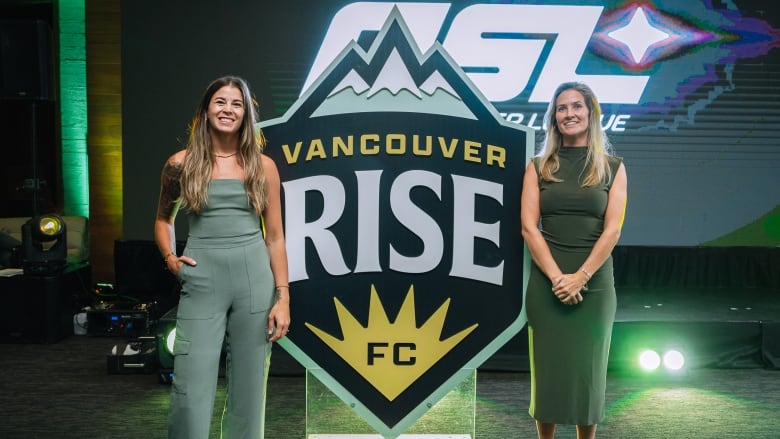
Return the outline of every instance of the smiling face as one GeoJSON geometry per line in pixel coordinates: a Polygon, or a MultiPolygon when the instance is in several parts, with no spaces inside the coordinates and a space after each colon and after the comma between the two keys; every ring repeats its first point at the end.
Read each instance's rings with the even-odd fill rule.
{"type": "Polygon", "coordinates": [[[217,133],[230,134],[236,134],[240,129],[243,119],[245,110],[243,96],[240,89],[230,85],[226,85],[217,90],[212,96],[208,106],[207,117],[210,128],[217,133]]]}
{"type": "Polygon", "coordinates": [[[590,112],[584,98],[583,94],[574,89],[567,89],[561,93],[556,100],[555,105],[555,117],[556,125],[562,137],[563,142],[563,146],[587,146],[587,140],[590,112]]]}

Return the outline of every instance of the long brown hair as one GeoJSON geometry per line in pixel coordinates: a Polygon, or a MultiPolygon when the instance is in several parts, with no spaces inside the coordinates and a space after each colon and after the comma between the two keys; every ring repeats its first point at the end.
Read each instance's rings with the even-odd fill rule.
{"type": "Polygon", "coordinates": [[[548,107],[545,117],[545,121],[547,128],[543,147],[539,154],[541,176],[543,180],[557,182],[562,181],[553,175],[559,168],[558,152],[563,143],[563,139],[556,122],[556,102],[562,92],[572,89],[581,93],[589,112],[587,142],[587,155],[586,162],[590,165],[587,173],[581,184],[582,187],[590,187],[609,182],[612,178],[607,157],[612,154],[612,146],[600,123],[601,115],[601,109],[595,94],[589,86],[581,82],[567,82],[558,86],[548,107]]]}
{"type": "Polygon", "coordinates": [[[190,127],[190,133],[181,177],[182,205],[197,213],[208,203],[208,185],[211,180],[214,163],[213,151],[207,118],[208,108],[213,95],[224,86],[234,87],[241,90],[245,112],[238,134],[239,140],[237,159],[244,172],[244,184],[249,201],[258,215],[262,214],[267,202],[265,179],[262,163],[261,154],[265,146],[265,139],[261,131],[256,131],[257,111],[247,82],[241,78],[233,76],[225,76],[216,79],[208,85],[198,105],[190,127]]]}

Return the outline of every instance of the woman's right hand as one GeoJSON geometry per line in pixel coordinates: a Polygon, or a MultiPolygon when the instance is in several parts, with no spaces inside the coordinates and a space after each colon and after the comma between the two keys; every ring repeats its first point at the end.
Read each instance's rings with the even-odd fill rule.
{"type": "Polygon", "coordinates": [[[166,259],[166,264],[168,269],[174,276],[178,277],[182,266],[185,264],[192,266],[196,266],[197,262],[193,259],[187,256],[178,256],[172,255],[166,259]]]}
{"type": "Polygon", "coordinates": [[[582,289],[582,284],[578,282],[574,275],[570,274],[563,274],[553,279],[552,291],[555,295],[563,304],[574,305],[584,301],[581,293],[582,289]]]}

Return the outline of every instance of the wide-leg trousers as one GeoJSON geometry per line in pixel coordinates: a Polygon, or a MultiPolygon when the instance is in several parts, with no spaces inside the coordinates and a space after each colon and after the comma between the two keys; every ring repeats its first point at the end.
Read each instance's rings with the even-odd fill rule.
{"type": "Polygon", "coordinates": [[[271,351],[266,332],[268,315],[273,299],[273,283],[267,247],[260,237],[248,240],[233,241],[190,238],[184,253],[198,262],[196,266],[184,265],[179,274],[182,290],[178,307],[174,348],[174,369],[169,416],[169,438],[208,439],[213,410],[221,354],[224,340],[226,352],[226,374],[227,396],[222,416],[221,433],[222,438],[263,438],[267,375],[271,351]]]}

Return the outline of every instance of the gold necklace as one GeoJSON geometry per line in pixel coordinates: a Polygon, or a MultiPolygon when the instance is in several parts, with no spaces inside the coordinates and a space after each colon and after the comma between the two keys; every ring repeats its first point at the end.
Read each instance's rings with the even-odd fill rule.
{"type": "Polygon", "coordinates": [[[237,151],[233,153],[232,154],[222,155],[214,153],[215,156],[219,158],[228,158],[236,155],[237,153],[237,151]]]}

